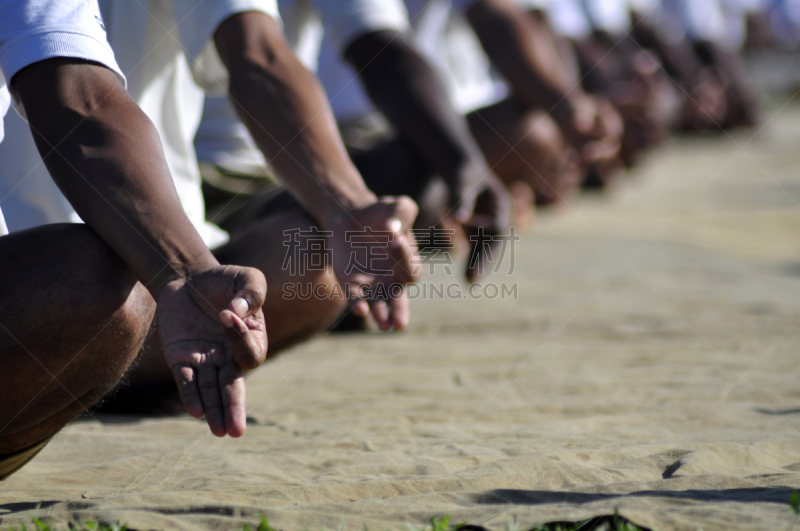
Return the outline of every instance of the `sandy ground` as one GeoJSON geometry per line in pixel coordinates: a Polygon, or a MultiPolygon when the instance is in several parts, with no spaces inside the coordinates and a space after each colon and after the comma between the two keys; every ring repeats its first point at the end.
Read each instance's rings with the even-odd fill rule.
{"type": "MultiPolygon", "coordinates": [[[[491,287],[480,300],[417,297],[412,328],[405,334],[323,337],[296,348],[249,377],[248,398],[252,424],[243,440],[215,440],[201,422],[190,419],[103,419],[77,422],[64,430],[32,464],[0,486],[0,519],[4,525],[29,518],[39,502],[39,513],[62,525],[69,519],[125,522],[133,528],[232,529],[256,521],[260,512],[281,529],[405,529],[444,514],[496,529],[620,512],[638,524],[659,529],[786,529],[793,519],[787,502],[792,488],[800,488],[800,200],[800,106],[789,106],[772,118],[760,135],[677,140],[605,197],[581,198],[574,207],[541,218],[535,234],[526,234],[505,261],[489,282],[517,289],[517,298],[491,298],[491,287]]],[[[425,279],[427,286],[455,283],[458,277],[439,274],[425,279]]]]}

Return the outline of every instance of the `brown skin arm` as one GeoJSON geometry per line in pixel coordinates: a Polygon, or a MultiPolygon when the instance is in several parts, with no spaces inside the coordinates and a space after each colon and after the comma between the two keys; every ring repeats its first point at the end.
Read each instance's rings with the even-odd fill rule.
{"type": "Polygon", "coordinates": [[[196,417],[204,416],[215,435],[241,435],[245,428],[243,371],[261,364],[266,356],[266,331],[261,310],[266,292],[266,283],[260,271],[232,266],[221,268],[183,211],[169,173],[155,128],[127,93],[115,74],[103,66],[76,59],[59,58],[38,62],[19,71],[11,82],[24,107],[38,148],[51,175],[81,217],[109,245],[157,301],[160,340],[187,409],[196,417]]]}
{"type": "Polygon", "coordinates": [[[453,216],[460,221],[467,221],[472,214],[477,195],[483,191],[482,181],[490,179],[492,174],[469,130],[466,120],[454,110],[440,78],[428,63],[398,32],[385,30],[368,33],[357,38],[346,49],[345,56],[357,72],[371,100],[403,138],[410,144],[430,171],[441,176],[448,185],[453,216]]]}
{"type": "Polygon", "coordinates": [[[304,67],[289,48],[276,21],[266,14],[258,12],[246,12],[232,16],[221,24],[214,35],[215,44],[230,77],[230,97],[240,117],[278,174],[279,179],[308,211],[313,213],[324,226],[343,216],[343,210],[365,207],[378,199],[366,186],[350,160],[341,141],[335,121],[328,107],[327,97],[315,76],[304,67]]]}
{"type": "Polygon", "coordinates": [[[102,66],[78,60],[58,58],[36,63],[20,71],[13,79],[13,85],[24,106],[39,150],[54,180],[81,217],[112,247],[156,298],[162,287],[171,280],[186,276],[194,269],[204,269],[218,264],[182,210],[163,155],[160,141],[153,125],[127,93],[113,72],[102,66]]]}
{"type": "Polygon", "coordinates": [[[466,16],[492,63],[510,84],[516,100],[530,108],[541,107],[549,111],[567,137],[580,151],[585,162],[614,157],[619,148],[619,121],[611,107],[584,92],[570,77],[571,68],[562,61],[560,52],[554,40],[538,28],[533,18],[510,0],[477,0],[466,10],[466,16]]]}
{"type": "MultiPolygon", "coordinates": [[[[446,216],[459,221],[470,237],[477,231],[491,236],[505,233],[508,224],[510,199],[506,190],[489,167],[469,129],[466,119],[456,112],[438,75],[423,57],[398,32],[385,30],[368,33],[357,38],[346,48],[345,57],[358,72],[368,94],[378,109],[383,113],[405,142],[409,144],[430,172],[441,176],[448,188],[450,209],[446,216]]],[[[483,261],[487,259],[486,247],[482,241],[472,246],[472,254],[466,274],[469,281],[476,280],[483,261]]]]}
{"type": "MultiPolygon", "coordinates": [[[[417,212],[416,204],[407,197],[378,199],[368,188],[347,155],[324,92],[317,79],[301,64],[287,44],[276,21],[262,12],[243,12],[230,17],[219,26],[214,36],[215,45],[230,77],[229,95],[240,117],[282,182],[303,207],[319,222],[321,228],[332,233],[329,238],[337,280],[346,284],[351,300],[364,298],[358,295],[362,286],[405,284],[416,279],[411,263],[414,247],[411,231],[417,212]],[[392,270],[390,274],[366,274],[355,276],[347,272],[352,247],[347,235],[367,229],[392,233],[393,241],[382,271],[392,270]]],[[[388,302],[375,297],[355,302],[353,311],[363,316],[369,311],[382,329],[402,329],[408,321],[408,304],[404,293],[388,302]]]]}
{"type": "Polygon", "coordinates": [[[570,92],[573,87],[567,75],[568,70],[560,64],[559,53],[553,42],[540,32],[535,31],[527,14],[510,0],[477,0],[466,11],[467,20],[477,35],[493,66],[500,72],[513,88],[515,97],[528,107],[542,107],[553,110],[554,115],[560,122],[571,117],[572,113],[570,92]]]}

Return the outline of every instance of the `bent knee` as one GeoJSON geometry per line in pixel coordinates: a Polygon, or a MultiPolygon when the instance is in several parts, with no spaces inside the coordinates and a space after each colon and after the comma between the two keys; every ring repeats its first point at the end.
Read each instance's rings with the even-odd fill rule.
{"type": "Polygon", "coordinates": [[[564,137],[560,128],[553,118],[543,111],[532,111],[527,113],[521,123],[520,141],[541,153],[546,154],[557,154],[562,152],[567,147],[564,137]]]}
{"type": "Polygon", "coordinates": [[[347,298],[344,288],[329,269],[315,271],[283,283],[281,286],[273,286],[268,293],[264,308],[265,318],[269,326],[270,356],[294,344],[308,339],[330,327],[347,307],[347,298]]]}

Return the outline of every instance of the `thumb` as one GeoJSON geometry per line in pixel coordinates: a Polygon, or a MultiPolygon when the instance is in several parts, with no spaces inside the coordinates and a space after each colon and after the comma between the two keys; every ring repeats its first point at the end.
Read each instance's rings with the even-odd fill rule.
{"type": "Polygon", "coordinates": [[[242,320],[253,315],[261,309],[265,302],[267,287],[266,279],[261,271],[253,268],[241,268],[237,273],[235,283],[236,293],[227,308],[242,320]]]}
{"type": "Polygon", "coordinates": [[[476,198],[475,194],[464,194],[459,190],[451,189],[450,194],[450,200],[452,216],[460,223],[467,223],[472,216],[475,206],[476,198]]]}

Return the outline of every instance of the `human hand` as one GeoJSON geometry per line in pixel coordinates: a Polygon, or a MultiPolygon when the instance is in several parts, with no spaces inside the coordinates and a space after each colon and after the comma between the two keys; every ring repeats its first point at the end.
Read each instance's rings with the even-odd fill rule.
{"type": "Polygon", "coordinates": [[[728,111],[728,107],[724,84],[707,69],[698,75],[697,79],[693,82],[686,93],[684,108],[684,127],[693,130],[702,130],[719,128],[719,124],[723,122],[728,111]]]}
{"type": "Polygon", "coordinates": [[[569,121],[562,125],[565,136],[578,151],[582,161],[586,165],[596,165],[615,158],[619,155],[624,128],[622,118],[616,110],[606,99],[584,94],[572,100],[573,115],[569,121]]]}
{"type": "Polygon", "coordinates": [[[406,196],[394,197],[383,197],[364,207],[351,209],[326,226],[331,232],[330,245],[332,252],[332,265],[338,280],[345,288],[349,299],[355,301],[352,312],[363,317],[371,314],[381,330],[404,330],[409,322],[409,311],[405,285],[417,280],[419,275],[411,263],[416,250],[416,245],[411,232],[418,210],[416,203],[406,196]]]}
{"type": "Polygon", "coordinates": [[[245,432],[246,424],[244,370],[254,369],[265,361],[267,350],[267,332],[262,310],[267,288],[263,274],[256,269],[233,266],[219,266],[167,283],[160,291],[157,302],[157,324],[163,352],[175,379],[185,408],[195,418],[205,417],[211,431],[218,437],[229,435],[239,437],[245,432]]]}
{"type": "Polygon", "coordinates": [[[492,251],[499,243],[497,236],[507,233],[510,222],[512,206],[512,198],[506,187],[484,162],[477,161],[464,166],[458,174],[444,181],[448,185],[450,209],[445,217],[446,221],[454,221],[460,226],[469,242],[470,250],[465,275],[468,282],[473,283],[484,273],[487,260],[491,259],[492,251]]]}

